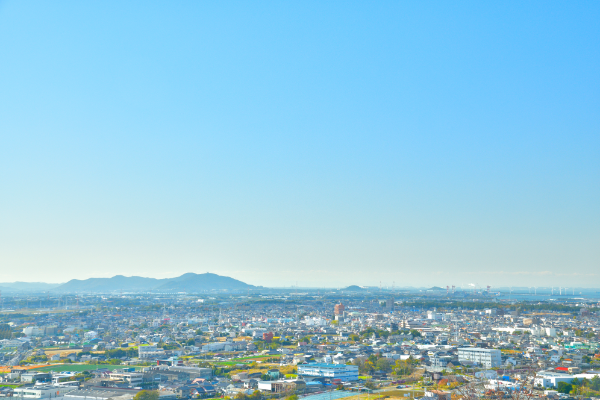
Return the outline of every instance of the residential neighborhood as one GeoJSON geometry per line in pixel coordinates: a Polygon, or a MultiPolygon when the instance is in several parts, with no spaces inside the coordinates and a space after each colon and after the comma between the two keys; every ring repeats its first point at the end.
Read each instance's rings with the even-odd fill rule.
{"type": "Polygon", "coordinates": [[[419,292],[343,291],[270,291],[248,293],[176,294],[135,294],[79,295],[74,299],[41,299],[34,308],[8,309],[11,300],[5,301],[0,329],[1,395],[7,397],[83,400],[93,398],[128,400],[145,393],[157,393],[160,399],[225,398],[310,398],[333,392],[334,396],[427,397],[464,396],[463,390],[474,390],[482,397],[530,387],[536,398],[600,398],[600,324],[598,303],[594,300],[555,302],[498,300],[484,291],[475,294],[432,291],[419,292]]]}

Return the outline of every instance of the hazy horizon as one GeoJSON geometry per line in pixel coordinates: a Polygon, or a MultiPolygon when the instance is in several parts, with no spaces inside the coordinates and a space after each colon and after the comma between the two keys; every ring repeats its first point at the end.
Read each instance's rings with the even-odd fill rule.
{"type": "MultiPolygon", "coordinates": [[[[487,285],[475,284],[475,283],[456,285],[448,285],[444,286],[432,285],[421,286],[413,285],[398,285],[393,282],[388,285],[381,282],[381,285],[363,285],[356,283],[339,286],[297,286],[293,285],[283,286],[269,286],[253,285],[265,289],[290,290],[306,289],[308,290],[331,289],[335,290],[355,286],[367,289],[372,289],[388,291],[408,289],[413,289],[417,290],[425,289],[438,288],[442,290],[453,290],[470,292],[475,289],[479,291],[485,291],[487,285]]],[[[580,287],[576,286],[572,287],[568,287],[563,285],[539,286],[525,286],[513,285],[511,286],[498,286],[494,287],[490,286],[490,291],[493,292],[500,290],[528,290],[532,295],[537,292],[546,294],[553,290],[555,295],[559,294],[561,290],[565,295],[569,295],[569,291],[573,291],[572,295],[578,295],[574,291],[583,290],[594,290],[599,288],[591,286],[580,287]]],[[[60,282],[45,282],[33,281],[27,282],[23,281],[7,282],[6,281],[0,282],[0,289],[5,285],[20,285],[24,284],[37,285],[54,285],[57,287],[70,281],[60,282]]],[[[116,275],[109,277],[92,277],[83,279],[71,278],[77,280],[82,280],[98,278],[103,279],[109,279],[118,276],[141,278],[162,279],[167,279],[180,277],[182,275],[175,275],[170,277],[160,278],[149,276],[141,276],[116,275]]],[[[232,276],[229,278],[238,279],[232,276]]]]}
{"type": "MultiPolygon", "coordinates": [[[[439,285],[435,284],[425,285],[400,285],[393,281],[386,282],[382,281],[378,284],[368,285],[357,283],[347,283],[343,285],[321,285],[303,286],[294,284],[286,285],[263,285],[247,282],[234,276],[216,274],[223,276],[227,276],[245,283],[270,289],[338,289],[351,286],[359,286],[365,288],[382,288],[385,290],[409,288],[416,289],[421,289],[435,287],[439,287],[443,289],[450,289],[454,286],[458,290],[465,290],[470,291],[474,289],[485,290],[488,284],[482,284],[477,282],[467,283],[450,283],[446,285],[439,285]]],[[[186,273],[163,277],[136,275],[119,274],[108,276],[92,276],[84,278],[78,278],[74,277],[64,281],[56,281],[52,282],[46,281],[16,281],[12,282],[4,281],[0,282],[0,289],[2,285],[11,284],[36,284],[61,285],[73,280],[83,280],[96,278],[107,279],[117,276],[162,279],[177,278],[186,273]]],[[[507,289],[511,288],[520,289],[531,289],[533,294],[533,289],[542,290],[549,290],[553,289],[557,294],[560,288],[572,290],[581,289],[597,289],[600,288],[592,285],[582,286],[567,286],[558,282],[556,284],[547,286],[543,285],[518,285],[520,284],[493,286],[489,285],[492,291],[500,289],[507,289]]]]}
{"type": "Polygon", "coordinates": [[[201,2],[155,3],[142,2],[2,1],[0,5],[0,184],[0,263],[3,281],[55,282],[118,275],[166,278],[189,272],[211,272],[261,286],[341,287],[351,285],[442,286],[455,285],[600,287],[600,55],[598,49],[600,2],[457,3],[265,2],[253,3],[201,2]]]}

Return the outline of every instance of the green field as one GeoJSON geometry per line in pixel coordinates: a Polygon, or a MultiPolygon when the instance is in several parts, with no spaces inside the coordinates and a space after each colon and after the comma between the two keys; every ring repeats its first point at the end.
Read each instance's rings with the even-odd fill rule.
{"type": "Polygon", "coordinates": [[[234,361],[237,360],[249,360],[261,358],[279,358],[282,356],[280,355],[261,355],[259,356],[252,356],[237,358],[233,359],[234,361]]]}
{"type": "Polygon", "coordinates": [[[98,364],[93,365],[87,364],[59,364],[61,365],[48,366],[34,369],[34,371],[44,372],[57,371],[73,371],[77,372],[86,371],[91,371],[105,368],[110,370],[121,369],[129,366],[118,365],[98,364]]]}
{"type": "Polygon", "coordinates": [[[240,362],[228,361],[219,361],[215,362],[211,362],[211,364],[225,366],[233,366],[239,364],[249,364],[248,362],[244,362],[238,361],[240,362]]]}

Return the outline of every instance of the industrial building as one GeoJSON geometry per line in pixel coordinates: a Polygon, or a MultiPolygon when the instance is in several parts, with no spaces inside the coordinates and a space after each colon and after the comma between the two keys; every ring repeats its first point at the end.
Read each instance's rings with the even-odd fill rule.
{"type": "Polygon", "coordinates": [[[49,399],[60,398],[64,397],[64,395],[77,389],[76,387],[63,386],[59,387],[53,386],[35,386],[33,387],[27,387],[15,388],[13,392],[13,397],[31,399],[49,399]]]}
{"type": "Polygon", "coordinates": [[[600,372],[590,371],[590,373],[573,374],[569,374],[561,373],[550,371],[541,371],[536,374],[535,381],[535,385],[538,386],[539,385],[545,388],[553,387],[557,387],[559,382],[564,382],[569,384],[576,378],[580,381],[584,379],[590,380],[597,376],[600,377],[600,372]]]}
{"type": "Polygon", "coordinates": [[[308,379],[310,377],[315,378],[320,378],[339,379],[346,382],[358,380],[358,366],[352,365],[324,364],[326,363],[309,363],[311,364],[298,365],[298,375],[308,379]]]}

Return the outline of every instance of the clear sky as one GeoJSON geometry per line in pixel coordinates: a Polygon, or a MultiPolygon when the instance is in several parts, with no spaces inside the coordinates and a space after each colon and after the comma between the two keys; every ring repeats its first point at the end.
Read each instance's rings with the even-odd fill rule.
{"type": "Polygon", "coordinates": [[[0,281],[62,281],[119,274],[170,278],[186,272],[213,272],[264,286],[288,286],[403,285],[600,286],[600,1],[457,2],[389,1],[155,1],[0,1],[0,281]]]}

